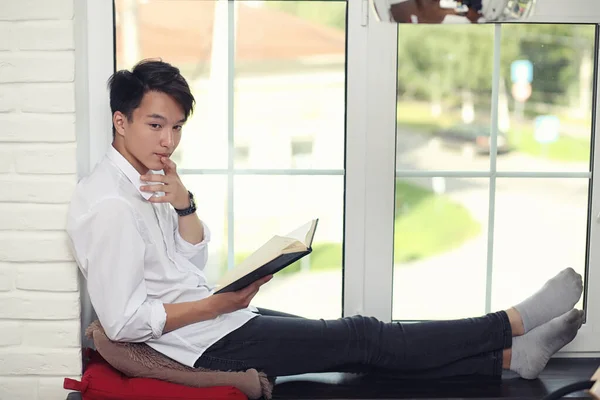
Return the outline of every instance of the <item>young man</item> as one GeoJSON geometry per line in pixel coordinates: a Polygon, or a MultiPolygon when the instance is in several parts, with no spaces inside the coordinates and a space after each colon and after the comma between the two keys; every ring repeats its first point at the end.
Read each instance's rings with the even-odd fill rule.
{"type": "MultiPolygon", "coordinates": [[[[132,71],[119,71],[109,80],[114,140],[106,154],[89,176],[79,181],[69,209],[67,229],[77,263],[86,279],[91,302],[109,338],[116,341],[145,342],[156,350],[185,365],[221,370],[240,370],[255,368],[274,376],[326,371],[386,370],[409,376],[444,376],[474,374],[500,375],[503,369],[511,369],[524,378],[536,378],[551,356],[573,339],[582,323],[583,313],[573,308],[582,294],[582,278],[571,269],[566,269],[550,280],[536,293],[513,308],[475,318],[411,324],[384,323],[373,318],[356,316],[327,321],[307,319],[248,306],[255,294],[270,276],[235,293],[212,294],[204,274],[210,231],[197,215],[192,195],[179,178],[175,164],[169,158],[181,140],[182,126],[193,111],[194,99],[186,82],[175,67],[160,61],[140,62],[132,71]]],[[[196,193],[207,197],[211,193],[196,193]]]]}

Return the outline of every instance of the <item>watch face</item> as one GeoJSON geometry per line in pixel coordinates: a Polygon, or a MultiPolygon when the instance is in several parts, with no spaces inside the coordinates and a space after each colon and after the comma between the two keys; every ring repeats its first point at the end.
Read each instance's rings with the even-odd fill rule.
{"type": "Polygon", "coordinates": [[[194,199],[194,197],[190,192],[190,207],[196,207],[194,199]]]}

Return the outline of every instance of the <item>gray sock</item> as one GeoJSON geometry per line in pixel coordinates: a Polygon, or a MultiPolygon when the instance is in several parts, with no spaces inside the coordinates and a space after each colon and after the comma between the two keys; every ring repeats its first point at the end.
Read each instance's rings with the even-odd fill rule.
{"type": "Polygon", "coordinates": [[[571,268],[567,268],[562,271],[546,282],[542,288],[519,304],[513,307],[519,312],[523,321],[523,325],[526,333],[535,328],[565,313],[573,308],[581,296],[583,288],[582,277],[571,268]]]}
{"type": "Polygon", "coordinates": [[[583,319],[583,312],[579,310],[574,309],[534,329],[530,332],[523,336],[515,337],[513,340],[510,370],[519,374],[522,378],[529,379],[536,379],[552,356],[575,338],[578,330],[581,327],[583,319]]]}

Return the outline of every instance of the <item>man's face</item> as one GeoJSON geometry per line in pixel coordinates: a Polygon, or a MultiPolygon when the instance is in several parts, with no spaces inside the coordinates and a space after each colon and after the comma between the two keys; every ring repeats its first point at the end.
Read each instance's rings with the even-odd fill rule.
{"type": "Polygon", "coordinates": [[[134,110],[131,121],[127,120],[126,116],[118,112],[112,117],[117,131],[117,135],[121,136],[123,145],[119,149],[127,160],[133,165],[140,174],[146,173],[148,169],[153,170],[160,170],[164,168],[160,157],[169,157],[180,143],[182,126],[186,120],[183,109],[174,99],[165,93],[157,92],[146,92],[138,108],[134,110]]]}

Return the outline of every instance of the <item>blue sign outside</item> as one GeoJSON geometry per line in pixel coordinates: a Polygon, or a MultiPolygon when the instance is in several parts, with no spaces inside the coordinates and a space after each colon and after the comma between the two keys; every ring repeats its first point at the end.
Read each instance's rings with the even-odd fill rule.
{"type": "Polygon", "coordinates": [[[533,80],[533,64],[528,60],[515,60],[511,65],[511,78],[513,83],[531,83],[533,80]]]}
{"type": "Polygon", "coordinates": [[[551,115],[546,116],[540,116],[536,117],[535,121],[535,125],[534,136],[536,141],[543,144],[547,144],[555,142],[559,138],[560,124],[559,117],[551,115]]]}

